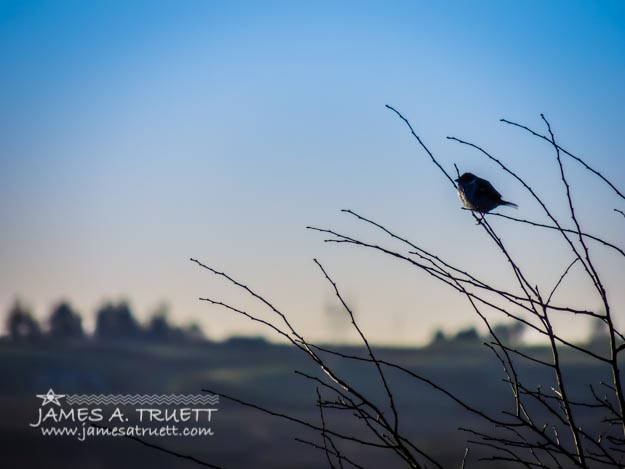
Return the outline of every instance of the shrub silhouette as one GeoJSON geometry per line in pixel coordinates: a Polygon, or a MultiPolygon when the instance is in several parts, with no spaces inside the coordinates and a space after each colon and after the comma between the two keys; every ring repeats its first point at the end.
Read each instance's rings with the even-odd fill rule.
{"type": "Polygon", "coordinates": [[[49,319],[49,337],[56,339],[69,339],[84,338],[84,332],[82,326],[82,319],[79,314],[74,311],[68,302],[62,302],[54,308],[49,319]]]}
{"type": "Polygon", "coordinates": [[[98,311],[97,315],[95,335],[96,339],[105,340],[134,339],[140,338],[142,334],[139,324],[134,317],[127,302],[122,302],[116,305],[109,303],[104,304],[98,311]]]}
{"type": "Polygon", "coordinates": [[[18,342],[30,341],[34,341],[38,340],[43,336],[39,324],[30,311],[23,306],[19,300],[16,300],[9,312],[7,320],[7,329],[11,340],[18,342]]]}

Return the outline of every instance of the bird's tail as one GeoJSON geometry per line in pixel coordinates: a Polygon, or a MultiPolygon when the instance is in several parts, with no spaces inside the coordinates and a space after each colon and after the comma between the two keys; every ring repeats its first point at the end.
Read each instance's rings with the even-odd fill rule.
{"type": "Polygon", "coordinates": [[[514,208],[518,208],[518,205],[514,203],[503,200],[501,200],[501,203],[504,205],[510,206],[514,208]]]}

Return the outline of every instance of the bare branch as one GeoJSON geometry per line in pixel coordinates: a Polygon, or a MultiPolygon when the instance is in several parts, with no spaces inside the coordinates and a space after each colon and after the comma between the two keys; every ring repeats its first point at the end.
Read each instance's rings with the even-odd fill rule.
{"type": "MultiPolygon", "coordinates": [[[[574,155],[560,146],[558,144],[558,150],[570,157],[582,165],[586,169],[596,175],[604,181],[607,185],[613,189],[615,193],[619,195],[621,198],[625,199],[625,195],[620,191],[606,178],[599,172],[591,167],[587,164],[580,158],[574,155]]],[[[552,143],[550,138],[544,135],[538,133],[523,125],[510,121],[506,119],[500,119],[500,121],[510,125],[518,127],[523,129],[529,132],[533,135],[542,139],[550,143],[552,143]]]]}
{"type": "Polygon", "coordinates": [[[422,141],[420,137],[416,134],[412,126],[408,120],[398,111],[393,107],[388,104],[384,106],[389,109],[395,113],[403,120],[410,130],[413,137],[417,140],[420,145],[426,152],[428,154],[432,161],[441,171],[455,188],[456,185],[453,179],[435,158],[431,152],[428,148],[422,141]]]}

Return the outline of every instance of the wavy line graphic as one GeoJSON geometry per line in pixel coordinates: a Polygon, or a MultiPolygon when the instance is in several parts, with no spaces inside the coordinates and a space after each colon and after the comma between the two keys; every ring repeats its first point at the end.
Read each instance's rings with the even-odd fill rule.
{"type": "Polygon", "coordinates": [[[219,396],[208,394],[187,395],[181,394],[137,394],[133,395],[111,394],[83,395],[69,394],[65,396],[67,404],[72,405],[173,405],[215,405],[219,403],[219,396]]]}

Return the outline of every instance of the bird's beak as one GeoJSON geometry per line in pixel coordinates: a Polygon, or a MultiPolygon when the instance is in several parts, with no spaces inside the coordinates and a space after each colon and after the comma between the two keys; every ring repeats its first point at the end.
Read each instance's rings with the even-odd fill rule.
{"type": "Polygon", "coordinates": [[[459,178],[457,178],[456,177],[455,182],[459,182],[459,178]]]}

